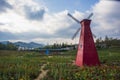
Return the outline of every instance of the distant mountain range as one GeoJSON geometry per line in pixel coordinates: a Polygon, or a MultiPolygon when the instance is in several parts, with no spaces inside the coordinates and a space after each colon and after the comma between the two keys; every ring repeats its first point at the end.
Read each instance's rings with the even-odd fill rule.
{"type": "Polygon", "coordinates": [[[8,41],[3,41],[1,42],[0,43],[6,45],[9,43],[12,43],[8,41]]]}
{"type": "Polygon", "coordinates": [[[39,48],[44,46],[44,44],[40,44],[33,42],[28,43],[24,42],[13,42],[15,43],[7,41],[3,41],[1,42],[0,43],[1,43],[5,45],[9,44],[10,43],[11,43],[19,47],[34,48],[39,48]]]}

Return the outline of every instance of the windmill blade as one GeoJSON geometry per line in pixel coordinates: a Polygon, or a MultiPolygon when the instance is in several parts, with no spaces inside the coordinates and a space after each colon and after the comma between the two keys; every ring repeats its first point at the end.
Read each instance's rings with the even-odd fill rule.
{"type": "Polygon", "coordinates": [[[69,13],[67,15],[77,22],[78,23],[80,23],[80,21],[78,20],[69,13]]]}
{"type": "Polygon", "coordinates": [[[86,18],[89,19],[93,16],[93,13],[92,13],[86,18]]]}
{"type": "Polygon", "coordinates": [[[80,29],[79,27],[74,35],[73,34],[72,41],[74,39],[80,30],[80,29]]]}

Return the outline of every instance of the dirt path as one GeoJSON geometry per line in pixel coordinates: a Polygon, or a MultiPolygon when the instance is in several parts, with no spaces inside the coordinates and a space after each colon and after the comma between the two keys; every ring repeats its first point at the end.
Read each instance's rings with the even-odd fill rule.
{"type": "Polygon", "coordinates": [[[72,60],[72,65],[75,65],[75,60],[72,60]]]}
{"type": "Polygon", "coordinates": [[[48,71],[49,70],[44,70],[44,67],[48,64],[43,64],[41,67],[40,72],[41,70],[41,72],[37,78],[34,80],[39,80],[43,79],[46,75],[48,71]]]}

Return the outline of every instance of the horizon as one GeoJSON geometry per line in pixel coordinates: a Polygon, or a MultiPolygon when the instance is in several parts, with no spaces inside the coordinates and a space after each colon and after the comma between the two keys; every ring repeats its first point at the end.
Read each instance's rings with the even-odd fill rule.
{"type": "MultiPolygon", "coordinates": [[[[14,43],[18,42],[27,43],[33,43],[31,42],[44,45],[49,45],[60,44],[64,43],[69,45],[73,44],[72,45],[78,44],[78,42],[74,43],[60,42],[62,43],[58,42],[48,43],[37,42],[33,41],[28,42],[30,41],[8,41],[10,40],[6,41],[2,40],[4,41],[0,41],[0,43],[3,42],[9,42],[14,43]]],[[[110,39],[115,39],[120,40],[120,38],[115,38],[106,36],[104,38],[100,37],[95,39],[94,40],[95,43],[97,39],[102,39],[104,42],[105,38],[106,37],[108,37],[110,39]]]]}

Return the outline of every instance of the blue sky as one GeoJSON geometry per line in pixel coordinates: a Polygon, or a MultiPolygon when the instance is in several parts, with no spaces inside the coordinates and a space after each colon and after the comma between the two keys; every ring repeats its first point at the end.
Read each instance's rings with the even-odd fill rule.
{"type": "MultiPolygon", "coordinates": [[[[46,6],[47,4],[47,6],[50,10],[50,12],[57,12],[65,10],[65,9],[71,11],[69,12],[74,12],[74,10],[76,10],[84,12],[87,10],[89,10],[91,7],[92,6],[99,1],[97,0],[68,0],[70,1],[66,0],[42,0],[43,3],[44,1],[46,6]]],[[[40,2],[40,0],[35,0],[39,2],[40,2]]]]}
{"type": "Polygon", "coordinates": [[[0,41],[9,41],[7,40],[14,42],[19,41],[30,42],[32,41],[40,43],[49,43],[51,44],[56,42],[60,43],[64,42],[71,43],[78,43],[79,38],[79,34],[75,39],[76,40],[71,40],[71,38],[76,31],[80,26],[81,25],[77,23],[73,20],[67,16],[68,11],[69,12],[75,17],[79,20],[81,20],[85,18],[92,12],[94,13],[93,17],[90,19],[92,19],[91,28],[92,32],[98,37],[96,38],[100,37],[104,38],[107,34],[109,37],[120,38],[120,21],[119,23],[120,17],[120,10],[119,12],[120,6],[120,1],[118,0],[68,0],[70,1],[66,0],[0,0],[0,41]]]}

